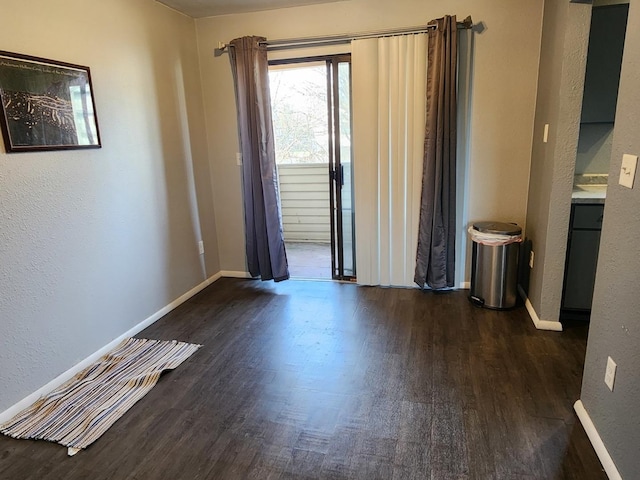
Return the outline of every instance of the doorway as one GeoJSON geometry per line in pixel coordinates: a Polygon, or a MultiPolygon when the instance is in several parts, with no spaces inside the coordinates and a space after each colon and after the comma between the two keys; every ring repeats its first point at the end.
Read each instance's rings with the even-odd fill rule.
{"type": "Polygon", "coordinates": [[[614,3],[595,0],[592,11],[577,151],[574,172],[574,179],[561,305],[560,320],[565,323],[575,320],[586,321],[590,319],[606,193],[618,92],[629,6],[627,2],[614,3]]]}
{"type": "Polygon", "coordinates": [[[350,54],[340,55],[289,60],[271,61],[269,74],[276,157],[280,185],[283,226],[291,277],[356,281],[355,257],[351,131],[351,73],[350,54]]]}

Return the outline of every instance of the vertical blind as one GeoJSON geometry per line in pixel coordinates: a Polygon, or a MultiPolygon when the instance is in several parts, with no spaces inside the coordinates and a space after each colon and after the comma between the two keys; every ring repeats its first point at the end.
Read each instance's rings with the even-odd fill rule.
{"type": "Polygon", "coordinates": [[[426,103],[427,34],[407,35],[352,41],[354,175],[357,180],[354,189],[358,283],[364,285],[415,286],[413,280],[416,255],[422,169],[426,103]]]}

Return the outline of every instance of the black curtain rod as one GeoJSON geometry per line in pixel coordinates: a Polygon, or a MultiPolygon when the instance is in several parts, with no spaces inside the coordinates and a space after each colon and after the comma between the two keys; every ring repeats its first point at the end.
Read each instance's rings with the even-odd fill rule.
{"type": "MultiPolygon", "coordinates": [[[[346,34],[326,36],[286,39],[261,41],[261,45],[266,45],[268,51],[272,51],[305,47],[313,47],[331,45],[346,44],[358,39],[377,38],[411,34],[424,33],[438,27],[433,24],[430,25],[412,27],[382,31],[365,32],[354,34],[346,34]]],[[[461,22],[457,22],[458,29],[470,29],[474,26],[470,15],[461,22]]],[[[221,42],[215,50],[215,55],[218,56],[227,51],[229,44],[225,44],[221,42]]]]}

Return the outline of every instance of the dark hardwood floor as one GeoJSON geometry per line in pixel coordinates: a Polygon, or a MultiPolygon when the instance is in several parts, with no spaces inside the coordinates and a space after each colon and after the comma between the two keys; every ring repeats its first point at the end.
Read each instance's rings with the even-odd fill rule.
{"type": "Polygon", "coordinates": [[[155,388],[88,449],[70,458],[62,445],[0,437],[0,478],[5,479],[368,479],[607,479],[572,407],[579,395],[586,341],[586,325],[575,326],[562,333],[536,331],[523,307],[506,313],[472,307],[463,291],[437,295],[410,289],[387,289],[326,282],[289,281],[278,284],[223,278],[138,335],[145,338],[174,339],[205,345],[177,370],[165,374],[155,388]]]}

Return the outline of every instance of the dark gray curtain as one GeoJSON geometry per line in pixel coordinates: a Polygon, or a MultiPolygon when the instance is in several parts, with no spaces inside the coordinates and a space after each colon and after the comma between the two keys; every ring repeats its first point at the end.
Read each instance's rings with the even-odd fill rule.
{"type": "Polygon", "coordinates": [[[234,80],[239,133],[243,163],[243,191],[245,220],[247,265],[250,274],[255,277],[260,276],[262,280],[270,280],[281,281],[289,278],[289,274],[285,248],[279,199],[279,189],[276,165],[268,76],[268,64],[266,46],[259,44],[267,39],[261,37],[243,37],[231,41],[229,52],[234,80]]]}
{"type": "Polygon", "coordinates": [[[446,289],[454,286],[455,253],[456,145],[457,139],[456,110],[457,25],[455,16],[446,16],[428,23],[438,27],[428,32],[427,109],[427,113],[422,188],[416,267],[414,281],[422,288],[426,285],[433,289],[446,289]]]}

